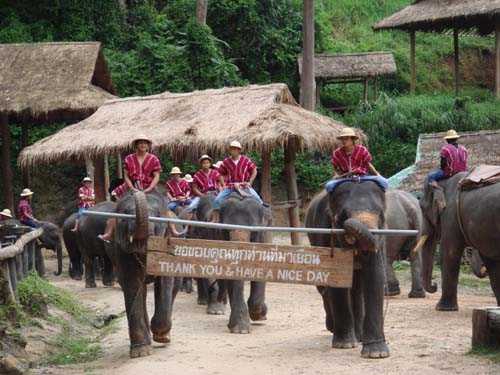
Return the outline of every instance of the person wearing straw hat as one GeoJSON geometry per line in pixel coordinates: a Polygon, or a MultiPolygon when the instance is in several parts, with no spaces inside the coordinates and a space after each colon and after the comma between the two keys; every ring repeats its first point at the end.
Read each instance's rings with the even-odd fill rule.
{"type": "Polygon", "coordinates": [[[8,220],[13,219],[11,212],[9,209],[5,209],[1,211],[0,212],[0,221],[4,221],[8,220]]]}
{"type": "Polygon", "coordinates": [[[175,213],[177,208],[180,206],[190,205],[191,201],[190,197],[191,193],[191,189],[189,183],[185,179],[181,178],[182,173],[179,167],[174,166],[170,173],[170,179],[166,183],[166,193],[169,200],[168,208],[175,213]]]}
{"type": "Polygon", "coordinates": [[[454,129],[449,129],[444,137],[446,144],[441,148],[440,155],[440,168],[429,173],[428,178],[428,183],[435,187],[437,187],[440,180],[446,179],[460,172],[467,171],[468,152],[466,148],[458,144],[458,140],[460,136],[454,129]]]}
{"type": "Polygon", "coordinates": [[[219,209],[223,201],[228,198],[233,191],[239,191],[242,193],[252,196],[261,204],[264,203],[256,191],[251,187],[257,175],[257,168],[254,162],[249,158],[242,154],[242,147],[239,141],[232,141],[229,146],[229,151],[230,155],[224,159],[218,170],[221,176],[220,176],[219,182],[222,187],[226,184],[225,188],[218,194],[214,202],[214,209],[219,209]]]}
{"type": "Polygon", "coordinates": [[[83,211],[94,206],[95,204],[95,195],[94,190],[92,186],[92,182],[91,178],[87,176],[82,180],[82,184],[78,190],[78,210],[77,217],[75,221],[75,226],[70,230],[74,232],[78,231],[78,226],[79,220],[83,211]]]}
{"type": "Polygon", "coordinates": [[[18,213],[19,221],[23,224],[37,229],[40,225],[38,221],[34,218],[32,209],[31,204],[31,200],[34,193],[28,188],[24,188],[20,195],[21,198],[18,205],[18,213]]]}

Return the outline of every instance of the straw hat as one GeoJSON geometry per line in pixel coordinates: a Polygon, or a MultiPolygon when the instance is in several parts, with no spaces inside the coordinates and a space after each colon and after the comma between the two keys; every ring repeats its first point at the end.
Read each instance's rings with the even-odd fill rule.
{"type": "Polygon", "coordinates": [[[86,182],[92,182],[92,179],[90,177],[87,177],[83,178],[83,180],[84,184],[86,182]]]}
{"type": "Polygon", "coordinates": [[[0,215],[3,216],[7,217],[12,218],[12,215],[10,210],[8,209],[4,209],[4,210],[0,212],[0,215]]]}
{"type": "Polygon", "coordinates": [[[152,144],[152,140],[144,135],[140,135],[133,139],[132,143],[133,147],[135,147],[137,142],[141,141],[145,141],[149,143],[150,145],[152,144]]]}
{"type": "Polygon", "coordinates": [[[30,196],[34,194],[29,188],[25,188],[25,190],[24,188],[20,195],[21,197],[25,197],[30,196]]]}
{"type": "Polygon", "coordinates": [[[337,136],[337,139],[348,138],[352,138],[356,139],[360,138],[358,136],[352,128],[346,127],[344,128],[343,128],[340,134],[340,135],[337,136]]]}
{"type": "Polygon", "coordinates": [[[232,141],[230,144],[230,148],[237,148],[241,150],[242,148],[241,143],[237,141],[232,141]]]}
{"type": "Polygon", "coordinates": [[[186,174],[184,177],[184,180],[189,183],[192,183],[194,181],[191,175],[190,174],[186,174]]]}
{"type": "Polygon", "coordinates": [[[456,139],[460,138],[460,136],[455,130],[451,129],[452,130],[448,130],[444,138],[446,140],[456,139]]]}
{"type": "Polygon", "coordinates": [[[178,175],[182,174],[182,173],[179,167],[173,167],[171,170],[170,175],[171,175],[180,174],[178,175]]]}
{"type": "Polygon", "coordinates": [[[205,154],[201,156],[198,161],[200,163],[204,161],[205,160],[210,160],[208,161],[213,162],[213,160],[209,155],[205,154]]]}

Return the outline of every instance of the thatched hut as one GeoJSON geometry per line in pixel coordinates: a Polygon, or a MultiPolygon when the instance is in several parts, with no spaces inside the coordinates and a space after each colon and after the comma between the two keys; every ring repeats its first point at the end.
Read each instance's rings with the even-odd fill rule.
{"type": "MultiPolygon", "coordinates": [[[[427,174],[431,171],[439,167],[440,161],[440,148],[446,143],[443,139],[444,133],[437,133],[433,134],[423,134],[419,137],[415,164],[406,170],[404,170],[395,186],[404,190],[411,192],[422,192],[427,174]]],[[[491,131],[486,129],[486,131],[470,132],[461,133],[460,144],[464,145],[469,151],[469,169],[481,164],[499,165],[500,161],[500,130],[491,131]]]]}
{"type": "Polygon", "coordinates": [[[99,42],[73,42],[64,43],[4,44],[0,44],[0,123],[2,139],[2,165],[4,197],[7,206],[13,208],[12,173],[10,166],[10,134],[9,123],[23,124],[22,148],[27,145],[28,125],[59,121],[68,122],[79,121],[93,113],[106,100],[115,98],[115,92],[99,42]]]}
{"type": "MultiPolygon", "coordinates": [[[[285,171],[288,177],[288,196],[291,201],[297,201],[297,189],[294,164],[296,150],[329,150],[337,144],[336,137],[344,125],[329,118],[301,108],[296,102],[285,84],[271,84],[207,90],[180,94],[167,92],[157,95],[114,100],[106,102],[90,117],[24,149],[19,158],[19,163],[24,167],[60,161],[81,159],[86,155],[96,158],[106,154],[118,153],[129,150],[131,140],[140,133],[152,138],[156,151],[196,158],[206,152],[217,154],[225,153],[229,142],[236,139],[241,142],[246,151],[261,152],[263,163],[261,172],[262,194],[265,201],[271,202],[270,153],[277,148],[285,148],[285,171]]],[[[292,225],[299,225],[297,207],[291,207],[290,218],[292,225]]]]}
{"type": "Polygon", "coordinates": [[[444,33],[453,30],[455,53],[455,88],[458,95],[459,88],[459,44],[459,32],[473,32],[484,36],[495,33],[496,39],[496,94],[500,99],[500,0],[417,0],[413,4],[382,20],[374,26],[374,30],[384,30],[393,29],[405,31],[410,33],[411,55],[411,91],[415,92],[416,80],[415,49],[416,31],[444,33]]]}
{"type": "MultiPolygon", "coordinates": [[[[364,100],[368,101],[368,86],[370,81],[374,82],[376,96],[378,77],[395,74],[397,69],[394,57],[392,53],[382,52],[369,52],[367,53],[327,54],[316,54],[314,62],[316,85],[316,103],[319,104],[319,97],[321,88],[327,84],[364,83],[364,100]]],[[[299,73],[302,74],[302,56],[298,56],[299,73]]]]}

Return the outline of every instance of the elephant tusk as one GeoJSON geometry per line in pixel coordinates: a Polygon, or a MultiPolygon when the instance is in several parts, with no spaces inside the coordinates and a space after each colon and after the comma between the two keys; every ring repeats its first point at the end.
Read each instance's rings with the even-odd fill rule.
{"type": "Polygon", "coordinates": [[[412,253],[418,253],[423,246],[427,240],[429,236],[427,235],[423,235],[419,240],[415,246],[412,250],[412,253]]]}

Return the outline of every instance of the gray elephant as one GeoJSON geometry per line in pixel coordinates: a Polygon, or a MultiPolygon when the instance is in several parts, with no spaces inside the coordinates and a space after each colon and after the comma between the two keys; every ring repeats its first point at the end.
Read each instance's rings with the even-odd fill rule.
{"type": "MultiPolygon", "coordinates": [[[[385,341],[383,311],[385,275],[384,269],[385,257],[385,240],[383,236],[374,236],[368,229],[384,228],[386,199],[383,191],[374,181],[360,182],[345,182],[337,187],[333,193],[321,192],[312,201],[306,213],[306,227],[321,228],[342,228],[347,232],[343,235],[335,236],[336,245],[342,247],[353,247],[359,252],[355,259],[360,265],[360,269],[354,269],[352,288],[317,287],[323,299],[326,316],[326,326],[333,334],[332,347],[337,348],[354,348],[358,341],[362,342],[362,358],[383,358],[389,356],[389,349],[385,341]]],[[[330,247],[332,243],[331,235],[309,234],[310,245],[330,247]]]]}
{"type": "Polygon", "coordinates": [[[62,272],[62,256],[63,258],[62,249],[62,244],[60,234],[60,230],[58,226],[50,222],[43,221],[38,222],[43,229],[43,234],[39,238],[40,243],[40,247],[52,250],[56,252],[57,258],[57,270],[53,275],[60,275],[62,272]]]}
{"type": "Polygon", "coordinates": [[[386,238],[386,256],[387,262],[386,266],[387,286],[386,295],[392,296],[400,294],[399,282],[396,277],[393,267],[393,261],[400,259],[409,258],[411,263],[411,271],[412,281],[411,290],[408,295],[409,298],[425,298],[425,291],[422,286],[421,271],[421,254],[416,247],[420,240],[422,229],[422,212],[418,200],[409,193],[399,190],[389,190],[386,194],[386,220],[387,228],[391,229],[410,230],[418,230],[418,236],[393,236],[386,238]]]}
{"type": "Polygon", "coordinates": [[[72,230],[74,228],[77,215],[76,213],[73,213],[64,221],[63,226],[63,238],[66,249],[70,260],[69,267],[69,275],[72,279],[77,280],[81,280],[83,276],[83,259],[79,248],[78,247],[77,237],[77,233],[72,230]]]}
{"type": "Polygon", "coordinates": [[[146,194],[140,192],[126,194],[117,204],[116,212],[135,215],[137,220],[118,220],[115,231],[115,238],[112,244],[105,247],[112,260],[123,292],[129,328],[130,346],[130,354],[131,358],[151,355],[151,340],[150,329],[153,334],[153,340],[162,343],[170,342],[170,333],[172,325],[172,312],[174,300],[179,289],[181,279],[170,277],[155,277],[146,275],[146,249],[148,237],[152,235],[163,236],[167,226],[157,223],[148,222],[147,215],[159,217],[166,208],[166,197],[156,192],[146,194]],[[146,284],[154,281],[155,312],[150,323],[148,317],[146,301],[147,291],[146,284]]]}
{"type": "MultiPolygon", "coordinates": [[[[112,262],[106,251],[105,243],[97,237],[99,234],[104,233],[107,219],[104,217],[82,215],[79,220],[78,230],[76,233],[76,240],[77,250],[80,251],[83,258],[85,271],[85,288],[96,288],[96,269],[100,266],[96,263],[96,259],[102,259],[103,267],[102,281],[104,286],[113,286],[114,280],[114,275],[112,262]]],[[[112,202],[102,202],[97,204],[93,207],[88,209],[89,211],[112,212],[116,212],[116,203],[112,202]]]]}
{"type": "Polygon", "coordinates": [[[460,212],[463,229],[458,219],[458,194],[460,181],[465,177],[466,173],[462,172],[439,182],[438,188],[426,183],[424,187],[424,195],[420,202],[424,216],[424,231],[429,237],[423,248],[422,255],[422,272],[424,287],[428,292],[435,292],[438,288],[432,281],[433,262],[436,245],[440,241],[442,275],[442,295],[436,306],[437,311],[458,311],[457,294],[457,288],[461,262],[463,253],[466,246],[474,247],[482,260],[489,276],[491,285],[498,304],[500,305],[500,249],[498,245],[500,241],[500,233],[497,228],[500,220],[500,184],[491,185],[460,193],[460,212]]]}

